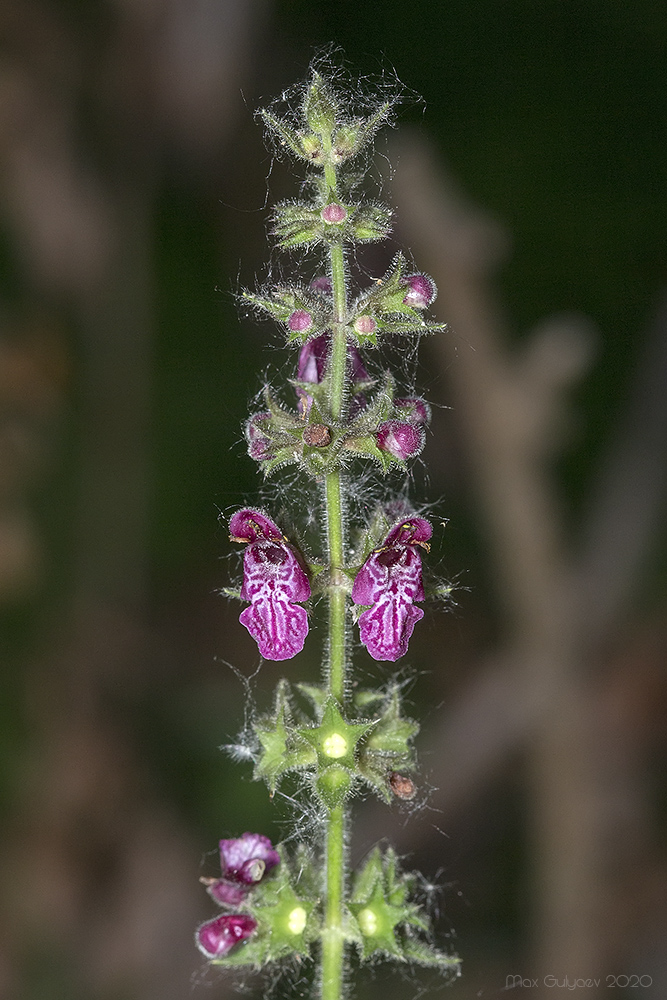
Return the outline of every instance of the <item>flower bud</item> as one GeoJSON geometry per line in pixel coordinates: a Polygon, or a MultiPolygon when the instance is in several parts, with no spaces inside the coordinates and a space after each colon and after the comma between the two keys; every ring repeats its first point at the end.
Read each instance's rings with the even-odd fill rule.
{"type": "Polygon", "coordinates": [[[332,285],[331,278],[325,274],[314,279],[310,283],[310,287],[313,291],[326,293],[330,295],[332,292],[332,285]]]}
{"type": "Polygon", "coordinates": [[[404,460],[416,456],[422,450],[424,443],[424,432],[421,426],[394,419],[390,419],[381,424],[376,435],[376,441],[379,448],[399,460],[404,460]]]}
{"type": "Polygon", "coordinates": [[[333,202],[324,207],[320,214],[324,222],[328,224],[341,224],[346,218],[348,213],[344,207],[337,203],[333,202]]]}
{"type": "Polygon", "coordinates": [[[297,309],[289,315],[288,323],[288,327],[291,332],[298,333],[304,333],[311,329],[313,325],[313,319],[311,314],[307,310],[297,309]]]}
{"type": "Polygon", "coordinates": [[[237,944],[250,937],[257,927],[257,923],[252,917],[242,914],[226,914],[206,922],[199,927],[196,933],[196,944],[206,957],[211,959],[222,958],[237,944]]]}
{"type": "Polygon", "coordinates": [[[377,324],[374,318],[369,315],[361,315],[356,318],[353,324],[353,328],[358,334],[369,335],[375,332],[377,328],[377,324]]]}
{"type": "Polygon", "coordinates": [[[416,274],[405,277],[402,283],[407,286],[407,291],[403,301],[404,304],[412,308],[419,309],[425,309],[434,301],[437,291],[435,284],[429,277],[424,274],[416,274]]]}
{"type": "Polygon", "coordinates": [[[248,455],[257,461],[265,461],[274,457],[274,451],[271,438],[266,432],[267,424],[271,417],[270,411],[264,411],[253,415],[248,421],[246,425],[246,436],[248,443],[248,455]]]}
{"type": "Polygon", "coordinates": [[[395,398],[393,406],[400,411],[402,417],[410,423],[418,425],[424,425],[429,423],[431,415],[429,405],[422,399],[417,397],[395,398]]]}

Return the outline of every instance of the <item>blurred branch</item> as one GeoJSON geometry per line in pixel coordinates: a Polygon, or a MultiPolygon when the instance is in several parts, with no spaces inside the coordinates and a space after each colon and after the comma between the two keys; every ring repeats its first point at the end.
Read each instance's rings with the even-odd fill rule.
{"type": "Polygon", "coordinates": [[[74,317],[79,345],[76,508],[72,520],[70,593],[64,593],[43,664],[34,664],[25,682],[31,742],[21,789],[21,805],[3,848],[3,872],[13,907],[6,978],[18,996],[35,940],[41,942],[36,964],[58,956],[58,975],[88,996],[130,995],[145,1000],[182,996],[198,960],[190,939],[203,898],[193,868],[193,853],[183,826],[142,787],[145,763],[124,716],[155,667],[157,639],[148,636],[146,618],[148,509],[152,461],[150,439],[155,304],[153,227],[155,202],[167,165],[176,158],[191,182],[194,174],[217,175],[233,117],[243,106],[238,96],[267,4],[262,0],[119,0],[80,19],[57,3],[9,0],[0,14],[4,45],[0,73],[0,208],[11,232],[25,290],[48,312],[74,317]]]}
{"type": "MultiPolygon", "coordinates": [[[[511,625],[499,663],[485,668],[457,698],[432,755],[439,764],[434,805],[448,813],[462,798],[464,781],[482,783],[495,773],[507,752],[523,742],[530,751],[533,863],[536,876],[535,917],[537,968],[565,968],[591,976],[600,967],[605,951],[604,900],[609,898],[610,869],[604,853],[610,798],[601,791],[618,779],[618,769],[600,749],[615,739],[608,720],[598,709],[600,690],[587,679],[586,656],[629,597],[665,491],[665,406],[656,369],[664,373],[664,330],[643,368],[635,407],[599,492],[582,568],[568,555],[548,463],[566,417],[564,393],[589,362],[591,341],[585,324],[573,317],[545,323],[514,356],[507,351],[499,310],[489,291],[489,274],[503,256],[507,242],[498,226],[464,203],[435,165],[425,144],[412,136],[402,144],[394,186],[404,238],[438,282],[440,318],[449,320],[453,333],[439,338],[434,347],[454,399],[454,409],[485,517],[500,597],[511,625]],[[633,521],[621,560],[612,568],[619,528],[627,520],[633,521]],[[645,495],[634,492],[637,481],[645,495]]],[[[638,811],[632,782],[626,774],[625,799],[638,811]]]]}

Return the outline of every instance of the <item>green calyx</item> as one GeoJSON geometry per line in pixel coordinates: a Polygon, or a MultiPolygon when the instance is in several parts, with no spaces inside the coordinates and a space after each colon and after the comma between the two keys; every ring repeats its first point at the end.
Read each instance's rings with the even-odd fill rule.
{"type": "Polygon", "coordinates": [[[327,246],[342,243],[370,242],[385,239],[391,231],[392,212],[384,205],[375,203],[347,204],[343,206],[347,214],[343,221],[334,223],[325,221],[322,217],[322,211],[327,203],[328,198],[322,202],[287,202],[279,204],[274,208],[272,232],[278,239],[279,245],[287,249],[298,247],[313,247],[319,244],[327,246]]]}
{"type": "Polygon", "coordinates": [[[379,952],[402,961],[407,960],[404,948],[404,941],[410,930],[428,932],[429,922],[418,906],[408,900],[413,880],[412,876],[399,872],[395,852],[390,849],[383,853],[377,846],[355,876],[349,908],[356,920],[358,930],[357,945],[364,960],[370,958],[379,952]]]}
{"type": "MultiPolygon", "coordinates": [[[[375,726],[360,751],[357,764],[360,775],[367,785],[373,789],[379,797],[388,802],[393,801],[397,792],[392,788],[391,777],[396,772],[412,771],[416,763],[412,743],[420,728],[417,722],[403,715],[399,690],[395,687],[383,696],[382,702],[377,705],[377,692],[361,692],[372,696],[375,706],[375,726]]],[[[412,797],[407,795],[398,795],[405,798],[412,797]]]]}
{"type": "Polygon", "coordinates": [[[300,739],[292,719],[292,712],[289,697],[289,686],[285,680],[281,680],[276,690],[275,705],[273,714],[260,719],[252,726],[260,747],[253,774],[255,780],[265,780],[273,795],[283,774],[291,771],[312,769],[317,761],[317,754],[308,742],[300,739]]]}
{"type": "Polygon", "coordinates": [[[324,685],[300,684],[295,687],[310,703],[316,718],[316,722],[308,721],[300,710],[295,714],[287,681],[281,680],[276,691],[273,713],[259,719],[253,726],[258,745],[253,778],[266,781],[272,794],[284,775],[290,772],[306,772],[314,783],[317,793],[329,809],[347,798],[359,778],[387,803],[399,798],[413,798],[404,790],[412,784],[407,775],[416,766],[412,742],[419,730],[419,724],[403,714],[399,689],[394,685],[387,691],[359,691],[355,697],[355,705],[364,718],[349,720],[324,685]]]}
{"type": "Polygon", "coordinates": [[[301,113],[305,128],[295,128],[291,122],[263,108],[259,113],[267,128],[287,152],[315,167],[323,168],[340,165],[356,157],[373,138],[379,128],[389,122],[395,101],[387,101],[380,104],[370,116],[363,118],[347,118],[343,110],[350,103],[346,95],[337,96],[335,90],[321,74],[314,71],[301,108],[301,113]]]}
{"type": "Polygon", "coordinates": [[[351,723],[346,721],[336,700],[330,697],[326,700],[319,725],[297,728],[298,735],[315,749],[318,756],[318,763],[322,770],[334,764],[355,770],[355,752],[358,745],[374,726],[374,721],[364,720],[351,723]]]}

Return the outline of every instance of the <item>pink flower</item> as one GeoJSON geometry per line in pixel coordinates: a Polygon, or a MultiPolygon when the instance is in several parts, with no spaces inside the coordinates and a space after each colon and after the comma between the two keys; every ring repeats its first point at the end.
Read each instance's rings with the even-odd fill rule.
{"type": "Polygon", "coordinates": [[[248,544],[244,556],[244,574],[241,599],[251,601],[250,606],[242,612],[239,619],[257,642],[261,655],[267,659],[278,660],[289,659],[302,650],[308,630],[308,621],[305,609],[294,603],[306,601],[312,595],[308,578],[296,554],[273,521],[257,510],[243,509],[232,516],[230,523],[230,540],[248,544]]]}
{"type": "Polygon", "coordinates": [[[388,534],[380,547],[373,551],[356,575],[352,591],[352,599],[355,604],[368,607],[359,617],[360,637],[373,659],[394,661],[406,653],[415,624],[423,617],[423,611],[413,606],[413,601],[424,601],[424,594],[419,547],[429,550],[428,542],[432,533],[431,524],[420,516],[399,522],[388,534]]]}
{"type": "Polygon", "coordinates": [[[261,881],[265,874],[280,862],[280,855],[273,847],[269,838],[263,835],[246,832],[242,837],[219,841],[221,870],[221,879],[204,880],[210,895],[219,904],[229,906],[238,906],[243,900],[251,887],[261,881]]]}
{"type": "Polygon", "coordinates": [[[401,461],[418,455],[424,446],[425,437],[423,429],[418,423],[401,421],[396,419],[390,419],[381,424],[376,433],[376,441],[379,448],[401,461]]]}
{"type": "Polygon", "coordinates": [[[405,277],[402,283],[407,286],[407,291],[403,301],[404,304],[416,309],[425,309],[434,301],[437,291],[435,284],[426,274],[416,274],[405,277]]]}
{"type": "Polygon", "coordinates": [[[252,917],[242,914],[226,914],[204,923],[197,930],[195,939],[197,946],[207,958],[214,959],[224,957],[237,944],[249,938],[257,927],[257,923],[252,917]]]}
{"type": "MultiPolygon", "coordinates": [[[[316,384],[320,384],[324,378],[331,344],[331,334],[325,333],[315,337],[305,343],[301,349],[298,363],[297,378],[299,382],[316,384]]],[[[371,381],[357,348],[348,344],[348,363],[353,383],[371,381]]],[[[308,416],[312,402],[312,396],[301,387],[297,387],[297,393],[299,397],[299,409],[303,418],[308,416]]],[[[357,402],[357,409],[365,405],[365,398],[362,393],[357,393],[353,398],[351,408],[352,410],[357,402]]]]}

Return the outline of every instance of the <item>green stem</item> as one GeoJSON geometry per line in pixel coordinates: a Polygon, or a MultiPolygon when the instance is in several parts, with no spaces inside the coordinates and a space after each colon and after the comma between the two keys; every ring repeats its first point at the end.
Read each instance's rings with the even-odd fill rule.
{"type": "Polygon", "coordinates": [[[326,849],[327,853],[325,925],[322,935],[322,961],[321,1000],[341,1000],[343,980],[344,944],[342,914],[344,887],[345,855],[345,809],[343,804],[330,809],[328,820],[326,849]]]}
{"type": "MultiPolygon", "coordinates": [[[[346,857],[345,842],[346,807],[342,803],[328,810],[325,851],[326,861],[325,924],[322,933],[321,978],[321,1000],[341,1000],[343,987],[344,952],[343,913],[345,890],[346,857]]],[[[340,470],[335,470],[326,474],[325,493],[329,570],[330,577],[329,596],[328,665],[327,674],[328,692],[343,706],[345,699],[346,638],[346,593],[342,568],[344,564],[344,497],[340,470]]],[[[343,242],[332,245],[330,253],[334,310],[332,329],[332,352],[329,365],[330,393],[329,400],[332,420],[339,424],[344,417],[345,382],[347,367],[347,336],[345,325],[347,310],[347,296],[343,242]]],[[[335,196],[336,180],[334,168],[330,165],[325,174],[329,186],[335,196]]]]}

